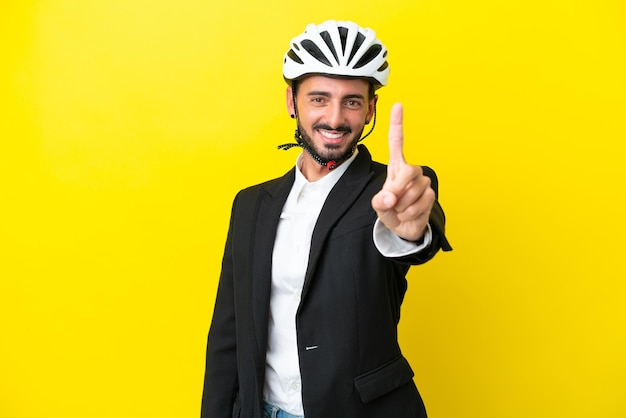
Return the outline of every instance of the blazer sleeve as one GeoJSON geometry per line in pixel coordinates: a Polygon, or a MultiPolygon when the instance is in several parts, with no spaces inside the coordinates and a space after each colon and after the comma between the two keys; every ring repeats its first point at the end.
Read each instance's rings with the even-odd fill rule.
{"type": "Polygon", "coordinates": [[[201,410],[201,418],[228,418],[232,417],[234,403],[238,389],[237,350],[236,335],[232,250],[233,222],[237,198],[235,198],[225,248],[215,305],[207,342],[206,365],[201,410]]]}

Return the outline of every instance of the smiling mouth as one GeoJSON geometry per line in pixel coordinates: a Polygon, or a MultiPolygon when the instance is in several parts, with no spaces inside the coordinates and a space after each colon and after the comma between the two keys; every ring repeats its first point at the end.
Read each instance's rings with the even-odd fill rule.
{"type": "Polygon", "coordinates": [[[323,136],[325,140],[332,143],[336,143],[340,142],[340,140],[348,134],[348,132],[338,131],[333,131],[322,129],[318,129],[318,132],[323,136]]]}

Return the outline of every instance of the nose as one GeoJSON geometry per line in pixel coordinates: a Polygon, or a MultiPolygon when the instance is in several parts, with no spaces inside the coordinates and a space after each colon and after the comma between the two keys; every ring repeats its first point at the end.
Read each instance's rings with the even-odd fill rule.
{"type": "Polygon", "coordinates": [[[340,103],[334,103],[328,106],[327,111],[326,117],[326,121],[332,128],[336,128],[340,126],[345,125],[345,119],[344,110],[340,103]]]}

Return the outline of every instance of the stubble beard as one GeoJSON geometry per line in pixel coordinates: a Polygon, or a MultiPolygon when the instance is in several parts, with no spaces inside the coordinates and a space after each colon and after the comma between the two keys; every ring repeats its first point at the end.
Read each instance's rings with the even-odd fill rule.
{"type": "MultiPolygon", "coordinates": [[[[333,160],[341,160],[345,156],[352,153],[360,139],[363,129],[360,130],[357,135],[355,135],[347,147],[344,148],[345,144],[323,144],[323,148],[318,147],[313,141],[310,135],[302,126],[298,121],[298,127],[303,143],[311,150],[320,157],[328,161],[333,160]]],[[[350,133],[352,130],[348,127],[339,127],[334,130],[336,130],[350,133]]],[[[321,126],[313,125],[313,129],[322,129],[333,130],[332,128],[325,126],[321,126]]]]}

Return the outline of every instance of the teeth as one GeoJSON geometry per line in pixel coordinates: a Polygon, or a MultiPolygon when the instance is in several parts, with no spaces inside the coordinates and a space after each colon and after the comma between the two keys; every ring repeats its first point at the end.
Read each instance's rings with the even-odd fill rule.
{"type": "Polygon", "coordinates": [[[333,139],[337,139],[342,137],[344,134],[343,132],[335,133],[328,131],[324,130],[320,130],[320,133],[326,137],[333,139]]]}

